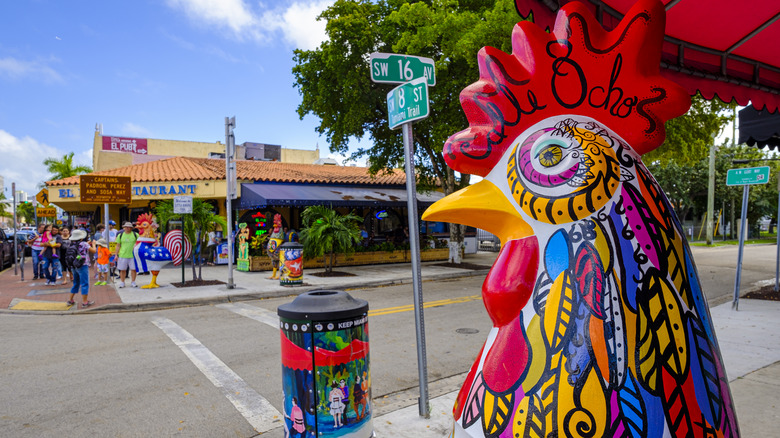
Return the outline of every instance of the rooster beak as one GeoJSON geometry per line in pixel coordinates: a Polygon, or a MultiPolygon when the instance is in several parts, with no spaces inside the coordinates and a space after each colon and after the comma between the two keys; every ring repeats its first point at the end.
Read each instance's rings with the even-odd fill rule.
{"type": "Polygon", "coordinates": [[[490,232],[500,238],[503,243],[511,240],[524,238],[534,234],[532,229],[498,187],[488,180],[484,180],[451,194],[435,203],[424,212],[422,219],[428,221],[437,221],[455,223],[476,227],[490,232]]]}

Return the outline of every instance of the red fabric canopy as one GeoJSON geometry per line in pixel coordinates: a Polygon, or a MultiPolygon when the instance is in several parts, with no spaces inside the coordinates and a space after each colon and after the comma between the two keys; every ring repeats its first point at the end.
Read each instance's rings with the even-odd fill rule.
{"type": "MultiPolygon", "coordinates": [[[[776,48],[780,37],[780,1],[774,0],[737,1],[733,0],[662,0],[667,12],[666,30],[661,65],[663,75],[685,87],[692,96],[698,91],[708,100],[716,96],[727,102],[734,99],[744,107],[750,102],[757,108],[775,112],[780,106],[780,51],[776,48]]],[[[517,10],[522,17],[527,17],[532,13],[536,24],[544,28],[552,29],[558,8],[572,0],[515,0],[517,10]]],[[[636,0],[578,0],[586,5],[607,30],[612,30],[636,0]]]]}

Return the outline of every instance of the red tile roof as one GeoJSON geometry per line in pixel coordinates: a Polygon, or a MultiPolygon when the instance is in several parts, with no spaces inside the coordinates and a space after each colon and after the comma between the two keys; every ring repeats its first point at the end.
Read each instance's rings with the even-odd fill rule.
{"type": "MultiPolygon", "coordinates": [[[[406,180],[405,173],[401,170],[395,170],[393,174],[371,176],[366,167],[295,164],[290,163],[259,161],[245,161],[237,161],[237,177],[239,181],[276,182],[322,184],[377,185],[404,185],[406,180]]],[[[170,158],[92,173],[91,175],[130,176],[133,182],[161,182],[207,180],[225,179],[225,160],[216,159],[181,157],[170,158]]],[[[78,175],[69,178],[45,182],[49,186],[75,185],[79,183],[78,175]]]]}

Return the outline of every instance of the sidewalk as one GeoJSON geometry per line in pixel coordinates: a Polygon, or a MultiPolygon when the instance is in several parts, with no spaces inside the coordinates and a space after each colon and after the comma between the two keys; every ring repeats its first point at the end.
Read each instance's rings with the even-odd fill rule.
{"type": "MultiPolygon", "coordinates": [[[[234,289],[228,289],[226,285],[177,288],[170,284],[182,281],[182,266],[167,265],[160,273],[156,282],[163,286],[155,289],[140,289],[152,279],[147,275],[139,275],[136,280],[139,288],[132,288],[128,279],[125,288],[117,289],[115,285],[93,286],[94,278],[90,283],[89,299],[97,303],[88,310],[69,308],[64,304],[69,297],[71,285],[45,286],[45,279],[32,280],[32,265],[28,259],[25,264],[25,281],[21,282],[21,273],[15,276],[13,267],[0,273],[0,312],[61,314],[78,311],[132,311],[179,306],[208,304],[230,301],[295,295],[311,290],[334,289],[345,290],[406,283],[412,283],[412,272],[409,263],[357,266],[336,269],[355,275],[347,277],[320,277],[313,275],[325,270],[321,268],[304,270],[304,284],[299,286],[281,286],[278,280],[267,279],[271,272],[243,272],[234,270],[233,277],[234,289]]],[[[495,260],[497,253],[481,252],[467,255],[464,261],[469,264],[483,266],[484,269],[476,270],[436,266],[444,262],[425,262],[421,264],[421,275],[423,281],[479,275],[485,275],[495,260]]],[[[219,280],[226,283],[228,274],[227,265],[202,266],[202,277],[206,280],[219,280]]],[[[184,275],[186,280],[192,280],[192,265],[185,265],[184,275]]]]}
{"type": "MultiPolygon", "coordinates": [[[[266,279],[268,272],[249,273],[234,271],[234,289],[227,289],[226,285],[176,288],[169,283],[181,281],[181,268],[170,265],[160,273],[157,281],[165,287],[148,290],[137,288],[116,289],[112,286],[90,286],[90,299],[96,301],[96,306],[87,310],[62,308],[69,295],[70,286],[47,287],[44,280],[31,281],[31,269],[28,261],[25,271],[26,281],[22,282],[11,267],[0,274],[0,313],[74,314],[78,312],[100,312],[133,311],[292,295],[315,289],[353,289],[413,282],[409,264],[359,266],[339,269],[352,273],[353,277],[318,277],[310,274],[324,271],[320,268],[304,271],[304,285],[293,287],[280,286],[278,281],[266,279]],[[60,306],[58,310],[44,312],[32,310],[7,310],[21,303],[60,306]]],[[[780,302],[740,299],[739,311],[732,310],[730,302],[713,306],[710,310],[730,383],[742,436],[749,437],[774,436],[780,424],[779,402],[780,382],[780,302]]],[[[430,399],[431,419],[419,418],[417,405],[401,407],[387,414],[375,417],[373,423],[378,437],[442,438],[449,433],[451,426],[451,412],[460,382],[451,381],[434,394],[445,394],[430,399]]],[[[486,274],[498,254],[482,253],[466,256],[465,262],[486,267],[480,270],[461,269],[438,266],[441,262],[422,263],[422,281],[486,274]]],[[[203,266],[203,278],[227,281],[227,268],[223,266],[203,266]]],[[[138,276],[137,283],[142,286],[150,281],[150,276],[138,276]]],[[[190,266],[185,266],[185,278],[190,279],[192,275],[190,266]]]]}

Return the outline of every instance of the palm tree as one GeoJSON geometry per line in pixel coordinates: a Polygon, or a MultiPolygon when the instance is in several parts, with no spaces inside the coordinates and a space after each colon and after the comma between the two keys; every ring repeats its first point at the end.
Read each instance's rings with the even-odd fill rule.
{"type": "MultiPolygon", "coordinates": [[[[52,157],[46,158],[43,162],[50,174],[49,180],[58,180],[86,173],[92,173],[92,167],[82,165],[74,166],[73,161],[74,152],[71,152],[66,154],[59,160],[52,157]]],[[[45,185],[42,181],[41,188],[45,187],[45,185]]],[[[68,218],[68,222],[70,222],[70,218],[68,218]]]]}
{"type": "Polygon", "coordinates": [[[57,180],[67,178],[73,176],[93,172],[91,167],[82,165],[74,166],[73,161],[74,152],[67,153],[60,160],[52,157],[47,158],[42,162],[47,168],[47,170],[51,175],[48,180],[57,180]]]}
{"type": "Polygon", "coordinates": [[[200,261],[200,250],[196,255],[195,248],[202,248],[207,232],[215,229],[217,224],[227,233],[228,229],[226,219],[214,213],[212,205],[198,198],[194,198],[192,214],[181,214],[173,212],[173,200],[166,200],[160,201],[154,209],[154,213],[160,226],[164,232],[167,231],[168,222],[173,219],[181,219],[183,223],[183,227],[184,233],[193,245],[192,264],[193,280],[202,280],[200,261]],[[199,268],[196,274],[195,265],[197,259],[199,268]]]}
{"type": "Polygon", "coordinates": [[[312,206],[305,209],[302,213],[303,228],[301,232],[301,239],[304,246],[304,253],[309,257],[322,257],[327,253],[330,257],[324,259],[327,274],[332,272],[335,252],[350,253],[354,251],[355,243],[362,239],[358,223],[363,219],[352,212],[346,215],[341,215],[331,208],[324,206],[312,206]]]}

